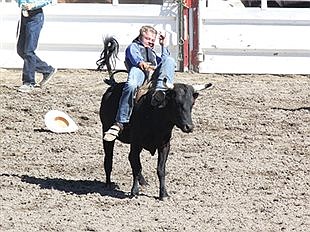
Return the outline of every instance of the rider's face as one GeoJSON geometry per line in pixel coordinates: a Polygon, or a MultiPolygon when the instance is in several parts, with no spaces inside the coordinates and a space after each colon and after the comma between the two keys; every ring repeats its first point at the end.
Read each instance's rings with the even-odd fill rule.
{"type": "Polygon", "coordinates": [[[156,38],[156,34],[150,31],[148,31],[142,34],[144,35],[141,37],[141,41],[145,47],[155,48],[154,47],[156,38]]]}

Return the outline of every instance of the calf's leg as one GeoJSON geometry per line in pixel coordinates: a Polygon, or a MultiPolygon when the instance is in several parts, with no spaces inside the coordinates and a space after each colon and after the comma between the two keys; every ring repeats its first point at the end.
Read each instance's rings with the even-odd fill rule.
{"type": "Polygon", "coordinates": [[[131,195],[134,196],[139,195],[139,181],[143,180],[142,179],[145,181],[141,173],[142,171],[142,167],[140,158],[140,154],[142,150],[141,146],[133,145],[131,143],[130,148],[129,159],[132,170],[133,178],[133,183],[131,191],[131,195]]]}
{"type": "Polygon", "coordinates": [[[164,197],[168,197],[168,194],[165,185],[165,173],[166,163],[170,149],[170,142],[169,142],[162,146],[163,147],[158,148],[158,158],[157,169],[157,173],[159,180],[160,185],[159,188],[159,199],[163,201],[164,197]]]}
{"type": "Polygon", "coordinates": [[[111,179],[112,165],[113,161],[113,157],[114,141],[110,142],[103,140],[104,154],[105,152],[104,161],[104,166],[106,177],[106,185],[107,187],[111,187],[112,184],[111,179]]]}

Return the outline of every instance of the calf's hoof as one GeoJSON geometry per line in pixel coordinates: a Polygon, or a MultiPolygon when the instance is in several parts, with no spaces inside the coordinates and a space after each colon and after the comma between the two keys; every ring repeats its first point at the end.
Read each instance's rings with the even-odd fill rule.
{"type": "Polygon", "coordinates": [[[164,201],[164,199],[169,197],[168,193],[165,191],[164,192],[160,192],[159,197],[158,199],[162,201],[163,199],[164,201]]]}
{"type": "Polygon", "coordinates": [[[132,197],[137,196],[139,195],[139,188],[137,187],[133,187],[131,190],[131,196],[134,196],[132,197]]]}

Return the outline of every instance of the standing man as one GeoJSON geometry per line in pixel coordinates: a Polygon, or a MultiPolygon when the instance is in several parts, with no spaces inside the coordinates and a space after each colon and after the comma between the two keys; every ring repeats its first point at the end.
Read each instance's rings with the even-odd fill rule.
{"type": "Polygon", "coordinates": [[[43,78],[39,85],[41,87],[47,83],[52,77],[56,73],[57,69],[49,65],[45,62],[40,59],[35,53],[38,43],[40,32],[44,23],[44,16],[42,8],[47,5],[52,3],[53,0],[17,0],[18,5],[21,9],[21,13],[20,28],[18,40],[17,45],[17,53],[24,61],[22,73],[22,85],[18,89],[19,92],[23,92],[28,93],[34,90],[36,84],[35,79],[35,72],[41,73],[43,74],[43,78]]]}
{"type": "Polygon", "coordinates": [[[171,56],[165,44],[166,37],[165,34],[159,34],[159,43],[161,47],[161,56],[159,56],[155,53],[154,48],[157,35],[156,29],[151,26],[146,25],[141,27],[139,35],[126,49],[125,54],[125,61],[128,71],[128,78],[124,85],[115,122],[109,130],[105,132],[104,140],[108,141],[112,141],[116,139],[123,128],[125,124],[129,123],[130,118],[134,102],[134,98],[137,88],[141,86],[151,70],[155,69],[153,75],[156,79],[156,90],[151,103],[154,106],[158,105],[165,95],[164,89],[165,91],[164,83],[172,85],[174,80],[175,66],[175,61],[171,56]]]}

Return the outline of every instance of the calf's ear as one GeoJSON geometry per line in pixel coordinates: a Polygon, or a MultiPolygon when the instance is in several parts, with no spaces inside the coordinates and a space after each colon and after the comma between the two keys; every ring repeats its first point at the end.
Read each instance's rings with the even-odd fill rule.
{"type": "Polygon", "coordinates": [[[199,94],[198,92],[194,92],[193,95],[194,99],[198,99],[196,98],[200,95],[199,94]]]}
{"type": "Polygon", "coordinates": [[[162,108],[166,107],[168,103],[171,99],[175,98],[176,94],[175,91],[169,91],[169,90],[165,92],[164,98],[163,100],[158,107],[161,108],[162,108]]]}

